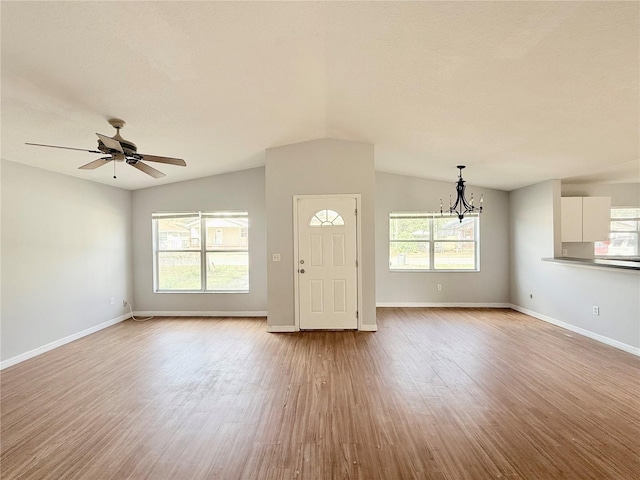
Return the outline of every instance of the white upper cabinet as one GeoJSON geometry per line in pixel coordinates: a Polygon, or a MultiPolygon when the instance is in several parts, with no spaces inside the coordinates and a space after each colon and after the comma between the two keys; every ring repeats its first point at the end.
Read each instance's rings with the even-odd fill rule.
{"type": "Polygon", "coordinates": [[[562,242],[585,242],[602,241],[607,240],[609,232],[611,201],[610,197],[561,197],[561,222],[562,242]]]}

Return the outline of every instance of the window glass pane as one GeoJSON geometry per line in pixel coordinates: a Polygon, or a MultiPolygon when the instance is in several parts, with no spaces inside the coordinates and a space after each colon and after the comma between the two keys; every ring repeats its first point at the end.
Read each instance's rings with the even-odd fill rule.
{"type": "Polygon", "coordinates": [[[458,270],[465,271],[477,269],[477,263],[476,252],[478,248],[478,215],[470,215],[464,218],[462,222],[455,216],[444,216],[427,214],[420,212],[407,212],[405,213],[390,213],[389,218],[389,264],[391,270],[458,270]]]}
{"type": "Polygon", "coordinates": [[[594,252],[595,256],[606,255],[608,255],[608,251],[609,241],[598,241],[594,242],[594,252]]]}
{"type": "Polygon", "coordinates": [[[341,215],[338,213],[332,210],[327,210],[327,221],[331,223],[333,225],[344,225],[344,221],[341,215]]]}
{"type": "Polygon", "coordinates": [[[638,230],[638,222],[634,220],[612,220],[610,230],[613,231],[633,231],[638,230]]]}
{"type": "Polygon", "coordinates": [[[429,218],[413,218],[390,217],[390,240],[429,240],[429,218]]]}
{"type": "Polygon", "coordinates": [[[437,240],[474,240],[475,224],[475,217],[466,217],[461,221],[456,217],[434,217],[434,238],[437,240]]]}
{"type": "Polygon", "coordinates": [[[638,232],[619,233],[617,232],[612,232],[609,236],[609,240],[602,242],[595,242],[595,255],[616,256],[638,256],[638,232]]]}
{"type": "Polygon", "coordinates": [[[611,208],[611,218],[640,218],[640,208],[611,208]]]}
{"type": "Polygon", "coordinates": [[[201,269],[200,256],[200,252],[159,252],[158,257],[158,290],[201,290],[201,277],[200,273],[201,269]]]}
{"type": "Polygon", "coordinates": [[[337,211],[326,209],[316,212],[309,222],[309,226],[344,226],[344,219],[337,211]]]}
{"type": "Polygon", "coordinates": [[[186,217],[184,218],[177,218],[157,219],[158,239],[158,250],[200,250],[200,233],[201,225],[199,217],[186,217]]]}
{"type": "Polygon", "coordinates": [[[618,256],[622,257],[635,256],[639,255],[638,237],[640,233],[640,208],[636,207],[613,207],[611,211],[610,233],[607,241],[594,242],[594,254],[597,256],[608,256],[613,257],[618,256]]]}
{"type": "Polygon", "coordinates": [[[245,292],[249,290],[248,251],[248,212],[229,211],[205,213],[198,212],[160,213],[152,215],[155,235],[156,258],[154,274],[157,282],[157,291],[238,291],[245,292]]]}
{"type": "Polygon", "coordinates": [[[438,269],[455,270],[473,270],[476,268],[475,263],[475,242],[435,242],[434,244],[434,267],[437,271],[438,269]]]}
{"type": "Polygon", "coordinates": [[[249,291],[249,271],[248,252],[208,252],[206,255],[206,266],[207,290],[226,291],[224,290],[235,291],[237,290],[244,291],[249,291]]]}
{"type": "Polygon", "coordinates": [[[205,219],[206,231],[206,248],[218,250],[235,249],[246,249],[248,245],[248,239],[247,235],[248,221],[248,217],[209,217],[205,219]]]}
{"type": "Polygon", "coordinates": [[[390,242],[389,264],[391,269],[429,269],[429,242],[395,242],[390,242]]]}

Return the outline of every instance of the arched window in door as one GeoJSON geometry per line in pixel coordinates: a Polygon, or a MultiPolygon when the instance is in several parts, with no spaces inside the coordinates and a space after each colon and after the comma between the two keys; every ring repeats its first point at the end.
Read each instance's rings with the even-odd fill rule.
{"type": "Polygon", "coordinates": [[[324,209],[315,213],[312,217],[308,225],[312,227],[319,226],[344,226],[345,224],[342,216],[337,212],[333,210],[328,209],[324,209]]]}

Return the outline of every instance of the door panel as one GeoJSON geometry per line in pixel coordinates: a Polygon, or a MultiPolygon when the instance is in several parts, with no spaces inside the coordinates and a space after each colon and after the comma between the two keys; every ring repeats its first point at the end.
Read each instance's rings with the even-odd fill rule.
{"type": "Polygon", "coordinates": [[[323,244],[321,235],[314,235],[309,235],[310,245],[311,261],[310,265],[317,267],[323,267],[323,244]]]}
{"type": "Polygon", "coordinates": [[[297,198],[298,244],[298,262],[296,275],[298,275],[298,300],[300,325],[300,329],[357,329],[357,272],[356,199],[347,197],[297,198]]]}
{"type": "Polygon", "coordinates": [[[323,293],[324,287],[322,280],[310,280],[310,298],[311,312],[316,313],[324,313],[324,297],[323,293]]]}
{"type": "Polygon", "coordinates": [[[344,267],[346,263],[345,254],[345,236],[342,234],[333,234],[333,267],[344,267]]]}
{"type": "Polygon", "coordinates": [[[342,313],[346,312],[346,280],[333,280],[334,312],[338,312],[342,313]]]}

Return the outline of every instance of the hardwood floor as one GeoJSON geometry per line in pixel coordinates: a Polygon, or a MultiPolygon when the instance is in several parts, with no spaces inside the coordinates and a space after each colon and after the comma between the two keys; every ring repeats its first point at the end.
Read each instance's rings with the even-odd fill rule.
{"type": "Polygon", "coordinates": [[[124,322],[2,371],[1,376],[1,479],[341,479],[640,479],[640,362],[639,358],[510,310],[474,309],[393,309],[378,309],[379,332],[308,332],[292,334],[266,334],[264,319],[163,318],[144,323],[124,322]]]}

